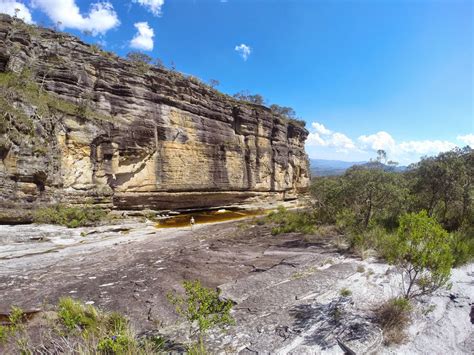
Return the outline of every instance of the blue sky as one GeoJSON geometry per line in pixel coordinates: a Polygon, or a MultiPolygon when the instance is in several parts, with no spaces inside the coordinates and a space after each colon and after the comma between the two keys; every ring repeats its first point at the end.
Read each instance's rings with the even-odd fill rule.
{"type": "Polygon", "coordinates": [[[416,161],[421,155],[430,155],[457,146],[474,145],[474,75],[473,71],[474,23],[474,1],[448,0],[356,0],[350,1],[282,0],[127,0],[102,2],[79,0],[0,0],[0,12],[12,12],[15,7],[20,8],[20,16],[35,23],[52,24],[59,22],[64,30],[80,36],[88,42],[103,44],[105,48],[123,55],[132,50],[141,50],[169,65],[174,62],[178,70],[197,76],[204,80],[215,79],[220,81],[219,89],[230,94],[243,90],[263,95],[268,102],[293,107],[301,118],[305,119],[310,133],[306,148],[311,157],[355,161],[372,158],[376,149],[386,149],[389,157],[404,164],[416,161]],[[88,36],[83,34],[84,29],[93,33],[88,36]]]}

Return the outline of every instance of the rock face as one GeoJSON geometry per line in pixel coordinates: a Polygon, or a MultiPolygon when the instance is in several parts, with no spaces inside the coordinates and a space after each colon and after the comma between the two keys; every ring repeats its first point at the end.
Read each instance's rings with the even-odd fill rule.
{"type": "Polygon", "coordinates": [[[303,147],[308,132],[296,123],[274,115],[268,108],[236,100],[213,89],[191,77],[185,77],[179,73],[125,60],[82,42],[77,38],[50,30],[30,26],[4,15],[0,15],[0,72],[3,76],[1,98],[4,108],[0,108],[3,136],[0,145],[0,206],[4,209],[15,207],[28,208],[38,203],[63,201],[82,203],[87,200],[121,209],[139,209],[143,208],[168,209],[198,208],[248,202],[267,198],[282,199],[294,198],[297,193],[307,188],[309,181],[308,160],[303,147]],[[23,120],[29,128],[20,127],[23,120]]]}

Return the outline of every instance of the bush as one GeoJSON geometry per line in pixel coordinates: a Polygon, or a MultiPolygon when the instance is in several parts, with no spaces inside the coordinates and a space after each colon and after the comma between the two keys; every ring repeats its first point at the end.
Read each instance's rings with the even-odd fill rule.
{"type": "Polygon", "coordinates": [[[97,350],[101,353],[106,354],[117,354],[130,353],[131,349],[135,349],[136,345],[135,339],[127,335],[123,334],[119,334],[117,335],[113,335],[102,338],[99,342],[97,346],[97,350]]]}
{"type": "Polygon", "coordinates": [[[454,259],[454,266],[460,266],[474,260],[474,227],[470,226],[462,229],[453,233],[452,234],[451,246],[454,259]]]}
{"type": "Polygon", "coordinates": [[[0,326],[0,344],[5,343],[7,339],[9,334],[9,327],[1,325],[0,326]]]}
{"type": "Polygon", "coordinates": [[[35,223],[44,223],[64,225],[70,228],[74,228],[82,226],[92,225],[101,220],[106,216],[106,212],[98,208],[90,207],[69,207],[62,205],[56,205],[56,206],[37,209],[34,214],[33,218],[35,223]]]}
{"type": "Polygon", "coordinates": [[[97,329],[99,321],[99,312],[93,306],[84,304],[69,297],[60,298],[58,315],[64,326],[70,331],[77,329],[81,331],[90,330],[93,332],[97,329]]]}
{"type": "Polygon", "coordinates": [[[412,305],[406,298],[401,297],[397,298],[393,298],[384,303],[375,310],[376,321],[383,330],[384,340],[387,345],[392,344],[401,344],[406,338],[405,328],[409,325],[411,319],[412,305]]]}
{"type": "Polygon", "coordinates": [[[14,335],[17,331],[22,329],[22,324],[25,319],[25,314],[23,310],[19,307],[13,306],[10,311],[8,317],[8,325],[0,325],[0,344],[6,342],[10,335],[14,335]]]}
{"type": "Polygon", "coordinates": [[[183,316],[191,323],[196,321],[199,328],[200,337],[209,329],[218,326],[222,326],[234,324],[234,320],[230,314],[230,311],[233,305],[231,300],[219,300],[220,291],[216,291],[202,286],[197,279],[196,281],[184,281],[183,286],[185,290],[185,297],[173,294],[168,294],[168,299],[176,308],[177,313],[183,316]]]}
{"type": "Polygon", "coordinates": [[[315,233],[316,229],[316,219],[314,213],[311,211],[287,211],[284,207],[280,206],[276,212],[272,212],[265,218],[269,222],[275,224],[271,231],[271,235],[278,235],[278,234],[295,232],[307,234],[311,234],[315,233]]]}
{"type": "Polygon", "coordinates": [[[435,219],[428,216],[426,210],[419,213],[410,213],[403,215],[400,219],[400,225],[397,232],[397,238],[393,238],[390,247],[387,251],[388,260],[399,267],[402,271],[403,281],[402,285],[405,298],[412,298],[423,295],[429,294],[442,287],[448,286],[451,269],[454,260],[451,248],[452,243],[450,236],[439,224],[435,219]]]}

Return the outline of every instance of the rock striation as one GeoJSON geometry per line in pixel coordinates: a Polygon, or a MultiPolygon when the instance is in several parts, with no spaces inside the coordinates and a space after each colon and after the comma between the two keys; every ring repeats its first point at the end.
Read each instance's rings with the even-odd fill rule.
{"type": "Polygon", "coordinates": [[[192,77],[187,77],[177,72],[122,59],[69,35],[51,30],[27,25],[6,15],[0,15],[0,207],[4,220],[11,211],[28,210],[45,203],[94,203],[117,209],[138,209],[149,208],[161,210],[203,208],[268,200],[293,199],[309,185],[309,168],[304,146],[308,133],[299,123],[275,115],[266,107],[236,100],[215,90],[192,77]]]}

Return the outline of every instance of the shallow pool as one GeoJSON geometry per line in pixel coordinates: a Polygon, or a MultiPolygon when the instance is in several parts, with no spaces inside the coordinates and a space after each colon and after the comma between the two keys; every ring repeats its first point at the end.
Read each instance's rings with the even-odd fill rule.
{"type": "Polygon", "coordinates": [[[187,213],[174,216],[161,220],[156,225],[157,228],[173,228],[190,226],[191,217],[193,217],[196,224],[212,223],[242,219],[247,217],[263,215],[266,213],[265,210],[219,210],[217,211],[202,211],[191,213],[187,213]]]}

